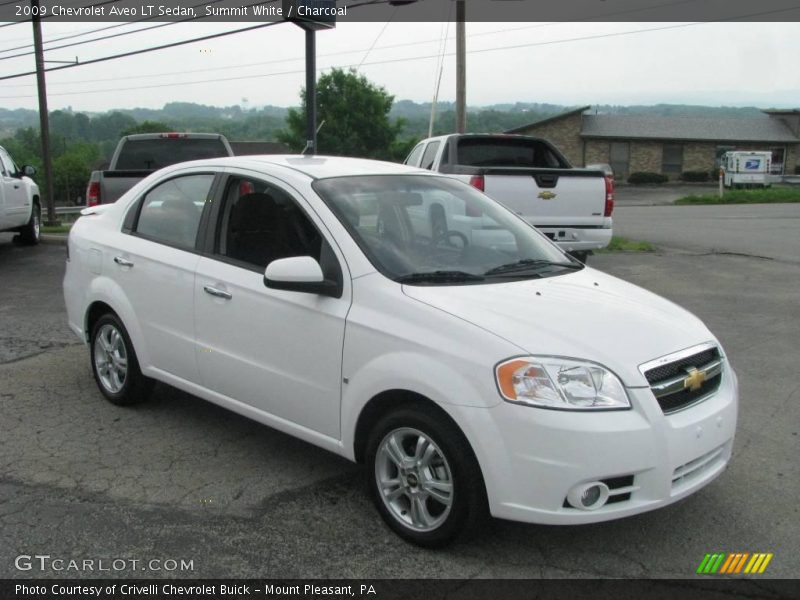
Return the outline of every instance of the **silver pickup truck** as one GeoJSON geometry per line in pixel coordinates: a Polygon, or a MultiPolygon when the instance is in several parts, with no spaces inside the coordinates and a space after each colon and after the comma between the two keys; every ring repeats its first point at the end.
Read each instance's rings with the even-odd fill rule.
{"type": "Polygon", "coordinates": [[[451,175],[474,186],[523,217],[566,251],[584,261],[592,250],[603,248],[611,241],[614,198],[613,178],[601,170],[573,168],[562,154],[546,140],[525,136],[498,134],[454,134],[424,139],[411,152],[404,162],[409,165],[451,175]]]}
{"type": "Polygon", "coordinates": [[[160,168],[185,161],[219,157],[234,156],[226,137],[220,134],[198,133],[151,133],[124,136],[119,142],[107,170],[95,171],[91,174],[86,193],[87,206],[102,204],[113,203],[137,183],[160,168]]]}
{"type": "Polygon", "coordinates": [[[41,202],[39,188],[30,178],[35,172],[34,167],[28,166],[18,167],[6,150],[0,146],[0,232],[8,231],[17,232],[22,243],[31,244],[38,243],[40,236],[41,210],[41,202]]]}

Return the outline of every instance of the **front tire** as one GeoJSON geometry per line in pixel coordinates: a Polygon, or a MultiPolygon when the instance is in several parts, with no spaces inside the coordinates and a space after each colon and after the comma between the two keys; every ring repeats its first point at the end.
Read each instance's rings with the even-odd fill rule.
{"type": "Polygon", "coordinates": [[[368,485],[378,512],[389,527],[403,539],[424,547],[441,547],[460,537],[467,537],[475,532],[488,513],[485,489],[481,472],[471,447],[459,429],[432,409],[423,405],[400,408],[381,419],[372,431],[367,446],[366,457],[368,485]]]}
{"type": "Polygon", "coordinates": [[[28,222],[20,231],[20,240],[23,244],[30,245],[35,245],[39,243],[41,234],[41,209],[39,203],[34,200],[32,208],[31,216],[28,222]]]}
{"type": "Polygon", "coordinates": [[[101,393],[112,403],[118,405],[131,405],[147,400],[152,389],[153,381],[142,374],[133,346],[126,330],[117,316],[112,313],[107,313],[98,319],[92,330],[90,350],[93,373],[101,393]]]}

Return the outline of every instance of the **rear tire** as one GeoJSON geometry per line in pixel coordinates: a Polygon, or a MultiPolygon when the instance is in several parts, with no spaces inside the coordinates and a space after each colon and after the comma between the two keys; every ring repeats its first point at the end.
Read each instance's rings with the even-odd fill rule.
{"type": "Polygon", "coordinates": [[[32,207],[31,216],[28,222],[20,231],[20,240],[23,244],[30,245],[34,245],[39,244],[41,232],[41,209],[38,202],[34,201],[32,207]]]}
{"type": "Polygon", "coordinates": [[[117,316],[112,313],[107,313],[98,319],[92,330],[90,349],[90,355],[94,377],[101,392],[111,403],[118,405],[130,405],[145,401],[149,396],[155,381],[144,376],[141,372],[133,346],[126,330],[117,316]]]}
{"type": "Polygon", "coordinates": [[[575,251],[573,252],[568,252],[569,255],[576,259],[585,264],[588,261],[589,251],[575,251]]]}
{"type": "Polygon", "coordinates": [[[417,545],[430,548],[444,546],[459,538],[466,538],[476,532],[489,512],[483,477],[472,449],[461,431],[431,408],[424,405],[409,405],[398,409],[382,418],[373,429],[366,447],[366,473],[371,495],[378,511],[387,525],[402,538],[417,545]]]}

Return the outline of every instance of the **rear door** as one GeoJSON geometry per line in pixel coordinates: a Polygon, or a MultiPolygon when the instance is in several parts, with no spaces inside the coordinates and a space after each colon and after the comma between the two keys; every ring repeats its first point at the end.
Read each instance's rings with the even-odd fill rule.
{"type": "Polygon", "coordinates": [[[129,235],[115,236],[116,248],[110,248],[106,262],[112,278],[123,290],[125,296],[136,310],[144,345],[136,347],[141,361],[169,374],[192,382],[197,381],[194,335],[194,291],[195,269],[200,257],[196,249],[197,237],[215,179],[213,172],[191,171],[157,182],[129,209],[122,230],[129,235]]]}

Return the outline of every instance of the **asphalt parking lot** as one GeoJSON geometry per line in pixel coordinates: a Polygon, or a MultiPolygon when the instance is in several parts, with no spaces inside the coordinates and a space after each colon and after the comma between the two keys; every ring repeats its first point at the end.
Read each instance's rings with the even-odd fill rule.
{"type": "Polygon", "coordinates": [[[699,219],[686,210],[636,198],[626,203],[623,193],[616,217],[619,231],[632,238],[651,239],[662,248],[654,254],[604,254],[590,258],[590,265],[667,296],[700,316],[719,337],[738,372],[741,388],[740,419],[732,464],[720,478],[695,495],[665,509],[619,521],[581,527],[545,527],[493,520],[478,539],[435,552],[406,545],[385,528],[367,499],[360,468],[323,451],[161,384],[150,403],[129,410],[104,402],[92,379],[87,350],[67,329],[61,293],[64,247],[47,243],[30,249],[12,244],[8,235],[0,237],[0,578],[97,577],[97,572],[20,571],[13,565],[18,554],[45,554],[66,559],[187,560],[193,569],[140,571],[142,563],[102,576],[138,577],[385,578],[692,577],[706,552],[773,552],[766,577],[796,578],[800,573],[799,481],[800,383],[797,379],[800,331],[800,265],[797,248],[800,207],[748,207],[747,224],[731,225],[734,206],[704,213],[703,231],[714,221],[727,248],[693,235],[688,243],[682,236],[699,219]],[[757,240],[776,226],[785,232],[765,246],[757,240]]]}

